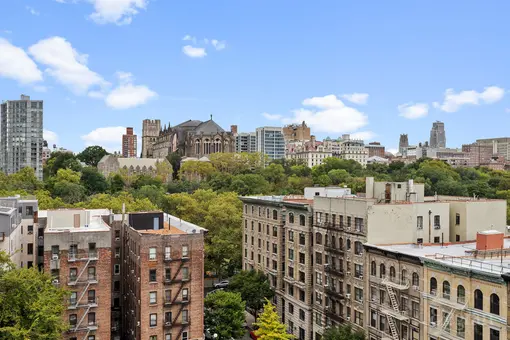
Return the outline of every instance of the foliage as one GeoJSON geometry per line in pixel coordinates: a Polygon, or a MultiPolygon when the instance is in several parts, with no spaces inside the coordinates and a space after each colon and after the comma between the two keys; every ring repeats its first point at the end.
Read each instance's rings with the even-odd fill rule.
{"type": "Polygon", "coordinates": [[[50,276],[35,269],[17,268],[11,263],[7,254],[2,251],[0,255],[0,338],[8,340],[24,340],[28,339],[39,340],[54,340],[61,339],[63,332],[68,328],[62,317],[65,307],[63,303],[66,294],[64,290],[53,285],[50,276]]]}
{"type": "Polygon", "coordinates": [[[101,159],[106,155],[109,153],[106,150],[100,146],[95,145],[97,146],[90,146],[77,155],[77,158],[89,166],[96,167],[101,159]]]}
{"type": "Polygon", "coordinates": [[[205,312],[204,323],[205,321],[205,327],[209,334],[217,334],[217,339],[239,339],[244,335],[245,305],[240,295],[241,294],[225,291],[217,291],[207,295],[204,302],[205,312]]]}
{"type": "Polygon", "coordinates": [[[263,167],[265,158],[259,153],[214,153],[209,156],[211,164],[214,168],[216,170],[220,172],[234,174],[232,175],[246,173],[257,171],[263,167]]]}
{"type": "Polygon", "coordinates": [[[108,184],[104,176],[100,173],[99,173],[97,169],[92,167],[86,167],[82,169],[82,174],[80,179],[80,183],[85,189],[87,195],[91,195],[108,191],[108,184]]]}
{"type": "Polygon", "coordinates": [[[177,153],[173,152],[174,153],[171,153],[166,157],[170,164],[172,168],[172,177],[175,181],[178,177],[178,175],[180,168],[181,160],[181,156],[177,153]]]}
{"type": "Polygon", "coordinates": [[[264,310],[259,316],[255,324],[259,328],[253,333],[261,340],[286,340],[296,338],[291,334],[286,333],[286,326],[279,321],[279,317],[275,310],[275,308],[268,299],[264,306],[264,310]]]}
{"type": "Polygon", "coordinates": [[[47,160],[43,170],[45,179],[55,175],[59,169],[70,169],[76,171],[80,171],[82,167],[79,160],[73,153],[67,152],[58,151],[52,153],[49,159],[47,160]]]}
{"type": "Polygon", "coordinates": [[[211,175],[215,170],[211,163],[207,162],[199,161],[187,161],[180,164],[179,177],[182,179],[193,180],[197,180],[204,179],[211,175]]]}
{"type": "Polygon", "coordinates": [[[351,324],[343,324],[338,326],[329,328],[326,330],[322,338],[324,340],[365,340],[366,338],[364,332],[357,330],[353,330],[351,324]]]}
{"type": "Polygon", "coordinates": [[[249,271],[242,271],[234,276],[230,282],[228,289],[240,293],[248,308],[249,308],[257,315],[259,310],[264,306],[265,300],[269,300],[274,296],[274,292],[269,283],[268,279],[263,272],[253,270],[249,271]]]}

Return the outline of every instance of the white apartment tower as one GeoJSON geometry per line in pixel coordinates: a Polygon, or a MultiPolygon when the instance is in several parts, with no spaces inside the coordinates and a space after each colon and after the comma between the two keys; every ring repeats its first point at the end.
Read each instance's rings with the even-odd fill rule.
{"type": "Polygon", "coordinates": [[[7,174],[13,174],[25,167],[29,167],[33,168],[38,179],[42,180],[43,176],[42,160],[43,138],[43,100],[31,100],[29,96],[21,95],[20,100],[5,101],[0,105],[1,119],[1,136],[0,149],[2,150],[1,159],[1,166],[3,171],[7,174]]]}

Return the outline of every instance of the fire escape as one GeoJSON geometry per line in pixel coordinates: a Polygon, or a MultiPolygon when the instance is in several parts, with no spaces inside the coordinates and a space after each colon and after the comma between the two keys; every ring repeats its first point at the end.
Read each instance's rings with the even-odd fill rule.
{"type": "Polygon", "coordinates": [[[400,309],[396,291],[404,291],[409,289],[409,280],[403,280],[399,282],[396,282],[395,278],[383,278],[382,283],[386,288],[390,302],[390,306],[382,305],[382,310],[387,314],[388,326],[389,324],[391,339],[394,340],[399,340],[398,322],[406,321],[410,320],[406,310],[402,310],[400,309]]]}
{"type": "Polygon", "coordinates": [[[190,302],[190,292],[188,287],[188,294],[182,294],[184,287],[190,280],[190,272],[181,272],[185,264],[189,262],[189,257],[184,256],[179,259],[174,259],[168,256],[164,258],[165,262],[174,262],[179,261],[179,265],[173,276],[165,278],[165,285],[169,286],[172,290],[173,298],[170,296],[165,296],[164,303],[165,313],[164,328],[174,330],[178,329],[178,333],[174,339],[177,340],[181,339],[182,334],[189,325],[190,323],[189,311],[187,315],[182,315],[183,311],[190,302]],[[173,315],[175,310],[173,306],[177,306],[177,313],[173,315]],[[177,291],[173,290],[177,287],[177,291]]]}
{"type": "Polygon", "coordinates": [[[326,316],[337,323],[341,323],[345,320],[341,314],[341,300],[345,298],[343,291],[338,287],[341,287],[340,282],[342,282],[344,277],[344,271],[338,264],[338,259],[343,258],[344,256],[344,251],[341,244],[336,241],[333,244],[332,240],[337,238],[332,237],[334,232],[338,232],[343,230],[343,226],[335,221],[326,221],[324,222],[317,222],[318,226],[326,229],[325,238],[323,241],[325,253],[329,258],[329,263],[324,264],[324,271],[329,277],[324,286],[325,294],[329,299],[329,303],[326,307],[326,316]],[[334,284],[334,280],[338,281],[339,284],[334,284]]]}
{"type": "Polygon", "coordinates": [[[459,297],[455,300],[450,300],[450,294],[439,295],[437,291],[433,290],[430,294],[422,294],[428,298],[435,303],[443,306],[447,312],[447,316],[443,319],[441,324],[437,324],[437,322],[430,321],[429,334],[436,336],[442,339],[447,339],[458,340],[462,338],[450,333],[450,327],[451,321],[456,311],[462,311],[466,309],[467,303],[465,297],[459,297]]]}
{"type": "Polygon", "coordinates": [[[95,312],[98,305],[97,296],[88,296],[88,291],[91,286],[96,287],[98,283],[96,270],[90,271],[89,268],[94,268],[98,257],[96,250],[80,253],[76,251],[70,251],[68,255],[68,261],[70,266],[74,262],[78,268],[78,273],[74,275],[69,275],[68,285],[76,290],[76,297],[70,299],[69,303],[68,310],[76,310],[77,319],[75,324],[70,327],[69,332],[85,332],[84,340],[88,339],[89,334],[97,330],[98,326],[95,318],[89,318],[89,312],[95,312]],[[94,267],[89,267],[92,263],[94,267]],[[84,322],[86,317],[88,321],[84,322]]]}

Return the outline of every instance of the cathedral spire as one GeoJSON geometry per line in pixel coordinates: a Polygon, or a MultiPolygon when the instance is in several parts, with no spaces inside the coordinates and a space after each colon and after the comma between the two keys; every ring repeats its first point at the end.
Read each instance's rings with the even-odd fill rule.
{"type": "Polygon", "coordinates": [[[213,115],[211,113],[210,115],[210,120],[214,119],[213,118],[213,115]]]}

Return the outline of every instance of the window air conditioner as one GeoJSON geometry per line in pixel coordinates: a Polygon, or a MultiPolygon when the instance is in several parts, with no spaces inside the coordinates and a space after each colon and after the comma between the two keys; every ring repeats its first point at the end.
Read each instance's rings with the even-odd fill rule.
{"type": "Polygon", "coordinates": [[[58,254],[53,254],[52,256],[52,260],[58,260],[59,258],[58,254]]]}

